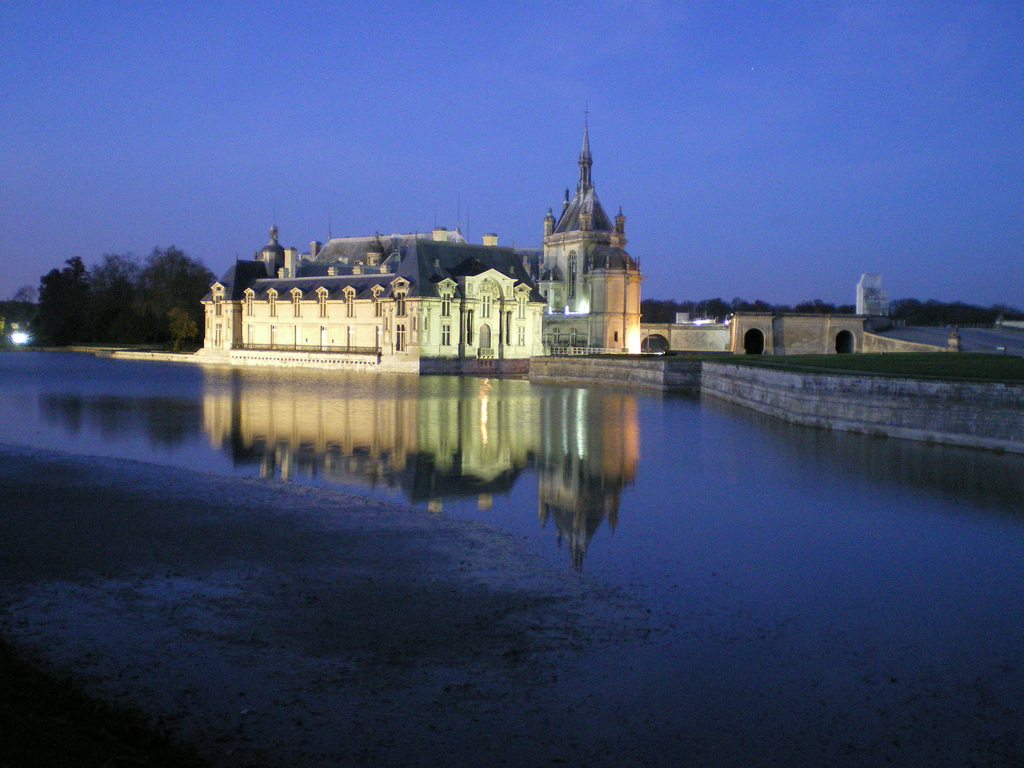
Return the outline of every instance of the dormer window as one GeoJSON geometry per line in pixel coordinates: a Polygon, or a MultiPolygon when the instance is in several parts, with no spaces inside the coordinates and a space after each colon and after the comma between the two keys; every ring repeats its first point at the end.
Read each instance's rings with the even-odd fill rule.
{"type": "Polygon", "coordinates": [[[327,300],[328,292],[325,288],[321,287],[317,289],[317,298],[320,318],[327,318],[328,315],[327,310],[327,300]]]}
{"type": "Polygon", "coordinates": [[[355,310],[354,299],[355,291],[351,287],[347,287],[344,292],[346,312],[346,317],[351,318],[355,316],[354,308],[355,310]]]}
{"type": "Polygon", "coordinates": [[[246,313],[247,316],[252,317],[254,313],[254,292],[251,288],[245,290],[244,295],[245,299],[246,313]]]}
{"type": "Polygon", "coordinates": [[[269,314],[270,317],[277,317],[277,301],[278,295],[276,290],[272,289],[268,292],[269,314]]]}
{"type": "Polygon", "coordinates": [[[444,293],[441,297],[441,317],[450,317],[451,313],[452,297],[450,293],[444,293]]]}
{"type": "Polygon", "coordinates": [[[401,317],[406,316],[406,294],[403,290],[402,292],[396,292],[395,295],[396,316],[401,317]]]}
{"type": "Polygon", "coordinates": [[[294,289],[291,293],[294,317],[301,317],[301,291],[294,289]]]}

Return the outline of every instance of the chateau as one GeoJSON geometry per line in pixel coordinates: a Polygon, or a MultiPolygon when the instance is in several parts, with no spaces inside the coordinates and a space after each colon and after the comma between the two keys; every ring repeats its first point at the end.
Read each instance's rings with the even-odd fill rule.
{"type": "Polygon", "coordinates": [[[620,210],[613,224],[599,202],[591,178],[592,158],[585,126],[576,194],[570,201],[568,190],[557,222],[550,208],[543,222],[542,249],[498,247],[496,234],[484,235],[482,245],[469,244],[457,229],[436,228],[428,235],[413,234],[329,239],[325,245],[313,240],[308,254],[280,246],[277,227],[271,227],[269,242],[250,260],[238,260],[205,296],[204,355],[220,357],[233,364],[366,368],[426,373],[527,372],[530,357],[572,348],[634,353],[640,351],[640,268],[625,249],[625,219],[620,210]]]}

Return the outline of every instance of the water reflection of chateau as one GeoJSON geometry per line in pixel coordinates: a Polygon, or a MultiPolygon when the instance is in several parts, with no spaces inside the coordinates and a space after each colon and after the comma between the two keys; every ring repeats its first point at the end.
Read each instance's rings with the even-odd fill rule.
{"type": "Polygon", "coordinates": [[[203,406],[205,428],[214,447],[228,451],[237,463],[258,463],[261,476],[288,479],[300,475],[341,483],[400,488],[410,500],[439,511],[444,499],[475,497],[481,510],[489,507],[493,496],[507,495],[524,469],[533,468],[539,473],[538,513],[542,524],[553,521],[560,541],[566,541],[574,567],[581,567],[589,542],[604,520],[614,528],[622,488],[632,483],[638,459],[639,435],[635,397],[622,393],[553,388],[537,389],[525,381],[456,377],[354,376],[211,369],[205,375],[203,406]]]}

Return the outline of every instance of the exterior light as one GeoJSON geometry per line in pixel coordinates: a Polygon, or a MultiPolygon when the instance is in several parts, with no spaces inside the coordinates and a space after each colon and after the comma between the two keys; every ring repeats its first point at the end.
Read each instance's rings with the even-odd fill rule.
{"type": "Polygon", "coordinates": [[[11,342],[16,345],[23,345],[28,343],[31,337],[27,332],[19,330],[11,333],[10,338],[11,342]]]}

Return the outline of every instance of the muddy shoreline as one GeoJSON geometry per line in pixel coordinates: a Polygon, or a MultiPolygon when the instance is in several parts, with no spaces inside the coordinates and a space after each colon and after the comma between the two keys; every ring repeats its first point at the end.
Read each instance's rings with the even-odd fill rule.
{"type": "Polygon", "coordinates": [[[536,763],[621,764],[607,753],[620,734],[594,732],[581,709],[598,694],[574,683],[587,659],[615,650],[648,632],[641,608],[580,573],[553,569],[525,551],[511,533],[325,489],[215,476],[123,460],[79,457],[7,446],[0,448],[0,493],[4,499],[0,634],[32,662],[117,706],[137,708],[176,740],[218,765],[411,765],[536,763]]]}

